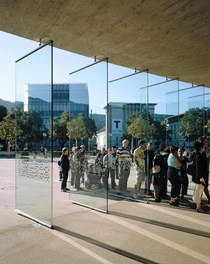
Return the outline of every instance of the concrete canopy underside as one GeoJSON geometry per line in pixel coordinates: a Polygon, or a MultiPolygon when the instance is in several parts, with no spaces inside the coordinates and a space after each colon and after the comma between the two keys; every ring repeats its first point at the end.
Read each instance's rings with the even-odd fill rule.
{"type": "Polygon", "coordinates": [[[210,0],[32,0],[0,0],[0,30],[23,37],[28,39],[45,42],[53,39],[55,47],[90,57],[97,56],[95,58],[108,57],[110,62],[119,65],[139,70],[143,70],[147,69],[152,73],[170,78],[177,77],[182,81],[198,84],[203,84],[210,88],[210,0]]]}

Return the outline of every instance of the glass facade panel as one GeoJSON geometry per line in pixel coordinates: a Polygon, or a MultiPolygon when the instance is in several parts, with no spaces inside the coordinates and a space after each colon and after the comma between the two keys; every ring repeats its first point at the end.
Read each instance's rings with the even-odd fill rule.
{"type": "MultiPolygon", "coordinates": [[[[205,115],[205,119],[204,123],[205,127],[205,133],[204,135],[209,137],[210,133],[210,95],[209,88],[205,88],[204,101],[205,107],[204,105],[205,115]]],[[[209,152],[209,146],[208,148],[208,154],[209,152]]]]}
{"type": "Polygon", "coordinates": [[[70,140],[69,144],[72,151],[70,156],[71,170],[71,186],[70,199],[75,203],[96,209],[105,212],[108,210],[108,188],[107,167],[102,165],[104,154],[103,149],[106,149],[107,145],[106,127],[107,97],[107,85],[108,64],[107,60],[102,60],[70,74],[69,96],[70,106],[70,119],[69,134],[70,140]],[[98,135],[96,138],[96,131],[98,131],[98,135]]]}
{"type": "Polygon", "coordinates": [[[16,61],[16,107],[15,111],[16,119],[16,209],[19,213],[27,216],[48,226],[52,226],[52,156],[51,127],[50,129],[52,114],[52,64],[52,50],[53,48],[52,41],[20,59],[16,61]]]}
{"type": "Polygon", "coordinates": [[[110,147],[115,146],[117,147],[117,154],[116,152],[117,159],[115,167],[115,188],[110,187],[109,194],[110,195],[121,197],[128,199],[135,199],[147,201],[139,184],[137,187],[137,169],[134,160],[134,151],[138,146],[138,141],[141,139],[145,139],[147,134],[147,126],[146,117],[148,111],[153,111],[153,106],[151,105],[148,109],[147,99],[147,87],[144,91],[139,88],[147,85],[148,81],[148,72],[137,72],[137,73],[126,76],[109,82],[109,98],[108,105],[109,109],[108,114],[108,142],[110,147]],[[125,151],[122,141],[126,138],[130,143],[125,151]]]}
{"type": "Polygon", "coordinates": [[[167,146],[171,146],[172,142],[178,144],[178,138],[173,138],[171,132],[172,132],[172,128],[176,125],[178,117],[178,87],[179,83],[178,80],[166,80],[166,81],[155,84],[148,86],[148,104],[154,104],[154,109],[153,116],[151,116],[154,123],[153,129],[150,129],[151,131],[148,136],[148,141],[153,142],[153,148],[155,151],[159,149],[163,149],[167,146]]]}
{"type": "Polygon", "coordinates": [[[182,89],[179,90],[179,108],[180,126],[179,130],[180,138],[180,146],[182,146],[190,149],[191,150],[193,149],[194,143],[197,138],[205,134],[205,111],[204,106],[205,108],[204,87],[202,86],[195,86],[191,87],[182,89]]]}
{"type": "Polygon", "coordinates": [[[166,166],[163,165],[167,163],[167,159],[168,155],[164,151],[166,147],[179,144],[178,128],[179,124],[179,119],[178,94],[179,82],[177,79],[173,80],[166,80],[155,84],[154,82],[151,83],[149,78],[148,95],[148,106],[153,105],[154,109],[153,113],[150,113],[149,117],[148,132],[146,141],[147,143],[145,154],[146,154],[146,174],[145,191],[148,197],[148,201],[153,201],[160,202],[162,198],[167,197],[167,186],[168,188],[167,171],[166,166]],[[157,164],[160,165],[160,161],[161,159],[161,172],[157,171],[156,176],[152,176],[153,170],[153,164],[157,164]],[[154,160],[155,155],[157,155],[155,161],[154,160]]]}

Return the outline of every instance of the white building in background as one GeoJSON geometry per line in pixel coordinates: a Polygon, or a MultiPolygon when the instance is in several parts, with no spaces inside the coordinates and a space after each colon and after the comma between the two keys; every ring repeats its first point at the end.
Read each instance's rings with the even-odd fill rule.
{"type": "Polygon", "coordinates": [[[99,131],[98,131],[97,135],[97,139],[96,141],[97,145],[97,149],[100,150],[104,147],[107,149],[107,144],[106,133],[106,129],[105,127],[103,128],[99,131]]]}
{"type": "Polygon", "coordinates": [[[113,102],[108,103],[108,119],[109,121],[107,126],[108,130],[108,142],[109,146],[111,146],[116,145],[117,147],[121,146],[122,138],[123,140],[123,134],[128,131],[127,130],[126,122],[129,118],[131,116],[137,113],[141,113],[142,112],[147,111],[152,115],[150,116],[154,117],[155,111],[155,103],[146,104],[138,103],[113,102]]]}

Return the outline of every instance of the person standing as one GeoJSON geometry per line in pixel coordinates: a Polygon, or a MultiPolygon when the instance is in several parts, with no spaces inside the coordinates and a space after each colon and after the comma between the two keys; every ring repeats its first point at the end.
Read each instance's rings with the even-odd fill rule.
{"type": "Polygon", "coordinates": [[[144,152],[145,158],[145,172],[146,176],[145,183],[145,189],[144,193],[149,195],[153,195],[150,189],[150,188],[152,181],[152,174],[153,160],[155,155],[153,149],[152,151],[153,145],[152,141],[147,144],[147,148],[144,152]]]}
{"type": "Polygon", "coordinates": [[[159,165],[161,169],[160,171],[161,177],[161,182],[160,197],[164,199],[167,199],[169,197],[167,193],[167,180],[168,182],[167,173],[168,167],[167,160],[170,152],[170,148],[168,147],[163,150],[158,150],[157,153],[154,158],[153,163],[154,167],[155,165],[159,165]]]}
{"type": "Polygon", "coordinates": [[[63,176],[61,186],[61,191],[65,192],[70,190],[71,189],[67,188],[67,182],[69,170],[70,168],[70,164],[68,156],[68,148],[64,147],[62,150],[61,161],[62,174],[63,176]]]}
{"type": "Polygon", "coordinates": [[[168,165],[168,169],[167,174],[169,180],[171,184],[171,194],[170,205],[173,206],[179,206],[178,198],[180,190],[180,185],[181,185],[179,177],[181,176],[181,163],[179,159],[178,158],[178,147],[174,146],[173,145],[170,149],[170,154],[167,161],[168,165]]]}
{"type": "Polygon", "coordinates": [[[206,212],[201,206],[201,198],[204,190],[204,186],[208,188],[208,172],[209,174],[208,165],[208,160],[204,154],[205,152],[205,148],[203,143],[199,142],[195,142],[194,148],[195,148],[194,162],[195,170],[194,181],[196,185],[195,184],[195,189],[193,197],[193,200],[196,204],[196,211],[200,213],[206,213],[206,212]]]}
{"type": "MultiPolygon", "coordinates": [[[[203,154],[206,160],[207,159],[208,161],[208,171],[209,169],[210,156],[207,156],[206,154],[206,150],[208,147],[208,138],[204,136],[203,136],[198,138],[198,142],[200,142],[204,144],[205,152],[203,154]]],[[[208,185],[206,185],[204,186],[204,190],[203,192],[206,196],[208,200],[208,202],[206,203],[210,204],[210,196],[208,188],[208,185]]],[[[209,175],[208,173],[208,178],[206,180],[207,184],[209,180],[209,175]]]]}
{"type": "Polygon", "coordinates": [[[141,187],[142,182],[145,180],[145,158],[144,151],[146,144],[147,143],[143,140],[140,140],[138,144],[138,149],[137,147],[134,151],[134,160],[136,167],[137,176],[136,177],[136,183],[134,187],[134,193],[135,191],[134,197],[135,199],[137,195],[139,195],[141,187]]]}
{"type": "Polygon", "coordinates": [[[81,153],[81,147],[77,147],[76,149],[76,153],[75,153],[73,158],[74,160],[75,176],[75,187],[77,191],[82,190],[83,190],[80,186],[80,182],[81,178],[84,173],[83,166],[83,155],[81,153]]]}
{"type": "Polygon", "coordinates": [[[105,175],[104,184],[105,188],[108,188],[108,180],[110,174],[111,182],[111,187],[114,191],[116,186],[115,179],[116,162],[116,156],[115,158],[112,154],[112,148],[109,148],[108,151],[108,153],[104,156],[103,161],[103,165],[105,169],[105,175]]]}
{"type": "Polygon", "coordinates": [[[116,160],[115,164],[116,164],[115,174],[115,178],[118,179],[119,179],[118,172],[118,160],[116,158],[117,151],[117,147],[115,146],[116,145],[112,146],[112,155],[115,159],[116,160]]]}
{"type": "Polygon", "coordinates": [[[77,147],[72,147],[72,152],[69,158],[70,158],[71,176],[71,186],[74,187],[75,187],[76,171],[76,167],[75,156],[77,152],[77,147]]]}
{"type": "Polygon", "coordinates": [[[85,145],[81,145],[80,148],[81,149],[80,153],[81,159],[80,157],[81,161],[81,165],[82,163],[81,170],[81,181],[83,185],[85,181],[85,172],[87,168],[87,161],[86,150],[85,145]]]}
{"type": "Polygon", "coordinates": [[[181,174],[179,178],[180,180],[180,192],[179,192],[181,196],[180,197],[181,200],[186,201],[188,200],[184,196],[187,195],[188,188],[189,182],[187,174],[187,164],[189,161],[187,157],[183,155],[184,151],[185,150],[181,147],[179,147],[178,152],[178,157],[181,163],[181,174]]]}
{"type": "Polygon", "coordinates": [[[95,165],[102,169],[103,167],[103,159],[106,154],[106,151],[104,147],[101,149],[102,150],[98,152],[95,158],[95,165]]]}
{"type": "Polygon", "coordinates": [[[126,193],[127,191],[127,184],[130,173],[131,164],[130,163],[130,153],[128,149],[129,141],[126,139],[125,138],[122,142],[122,147],[118,148],[116,156],[117,156],[119,172],[119,191],[122,193],[126,193]]]}
{"type": "Polygon", "coordinates": [[[153,168],[152,175],[152,181],[154,189],[154,194],[155,202],[161,202],[160,192],[161,188],[161,172],[160,174],[161,169],[159,165],[155,165],[153,168]]]}

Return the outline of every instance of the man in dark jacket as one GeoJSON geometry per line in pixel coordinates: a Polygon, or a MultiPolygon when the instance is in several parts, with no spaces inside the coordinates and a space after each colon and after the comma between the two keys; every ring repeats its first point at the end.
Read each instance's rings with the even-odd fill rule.
{"type": "Polygon", "coordinates": [[[64,147],[62,150],[61,163],[61,165],[63,177],[61,185],[61,191],[65,192],[70,190],[67,188],[67,184],[68,174],[70,168],[70,164],[68,156],[68,148],[64,147]]]}
{"type": "Polygon", "coordinates": [[[194,158],[195,170],[194,181],[196,185],[195,190],[193,197],[193,199],[196,204],[196,211],[200,213],[204,213],[206,212],[205,210],[201,208],[201,199],[203,191],[205,186],[208,186],[208,172],[209,174],[208,167],[208,160],[206,156],[205,154],[204,156],[205,150],[205,148],[203,143],[199,142],[195,142],[195,143],[194,147],[196,152],[194,158]]]}

